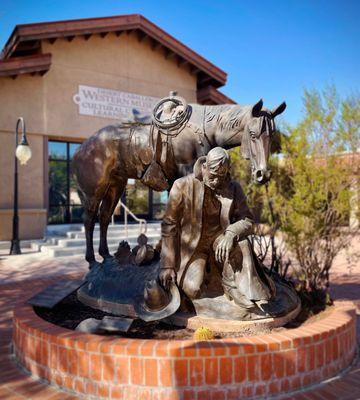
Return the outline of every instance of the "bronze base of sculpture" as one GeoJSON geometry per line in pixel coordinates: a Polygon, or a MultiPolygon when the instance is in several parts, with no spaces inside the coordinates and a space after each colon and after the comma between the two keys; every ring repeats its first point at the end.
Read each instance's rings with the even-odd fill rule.
{"type": "Polygon", "coordinates": [[[273,275],[272,278],[276,288],[276,294],[275,298],[268,302],[253,302],[253,308],[247,308],[241,307],[224,295],[222,291],[215,296],[213,292],[209,297],[205,292],[199,299],[192,300],[196,314],[199,316],[229,320],[256,320],[271,317],[279,317],[287,314],[296,308],[300,301],[296,293],[293,288],[278,277],[273,275]]]}
{"type": "MultiPolygon", "coordinates": [[[[189,311],[189,307],[184,311],[183,304],[181,311],[175,312],[179,306],[178,297],[174,296],[173,302],[164,313],[155,313],[155,320],[165,319],[169,324],[195,329],[199,326],[204,325],[211,327],[216,331],[225,331],[231,327],[231,331],[237,331],[246,329],[250,326],[265,326],[270,327],[281,326],[297,316],[300,309],[300,301],[294,289],[288,284],[276,276],[272,276],[276,286],[277,295],[273,301],[263,305],[254,303],[254,309],[245,309],[240,307],[226,297],[223,292],[205,292],[201,298],[192,300],[193,311],[189,311]]],[[[139,266],[133,263],[121,264],[113,257],[101,263],[95,263],[85,278],[87,282],[77,292],[78,297],[81,302],[91,307],[117,315],[144,319],[138,311],[137,305],[144,303],[144,289],[147,282],[157,279],[159,271],[159,260],[157,259],[145,266],[139,266]]]]}
{"type": "Polygon", "coordinates": [[[91,307],[97,309],[117,315],[126,316],[137,318],[138,314],[135,310],[135,303],[144,303],[144,291],[146,282],[157,279],[159,267],[159,261],[157,260],[145,266],[139,266],[131,262],[121,264],[114,258],[107,258],[101,263],[97,262],[92,264],[92,268],[85,276],[87,283],[80,288],[77,293],[78,298],[82,303],[91,307]]]}
{"type": "Polygon", "coordinates": [[[267,329],[277,328],[284,326],[289,322],[295,319],[301,310],[301,303],[299,302],[295,309],[282,316],[270,316],[259,319],[246,320],[224,319],[210,317],[197,315],[190,315],[186,313],[178,312],[164,320],[164,322],[180,327],[195,330],[204,326],[210,329],[215,333],[226,333],[249,332],[253,333],[257,331],[263,331],[267,329]]]}
{"type": "Polygon", "coordinates": [[[202,298],[192,300],[195,310],[193,313],[180,310],[171,316],[164,321],[180,327],[184,327],[195,330],[203,325],[218,333],[225,332],[237,332],[249,330],[258,330],[266,328],[273,328],[283,326],[298,316],[301,309],[301,302],[294,289],[288,284],[276,276],[272,276],[276,286],[277,295],[272,301],[267,304],[254,304],[254,308],[250,309],[241,308],[223,294],[218,296],[206,297],[206,293],[202,298]]]}

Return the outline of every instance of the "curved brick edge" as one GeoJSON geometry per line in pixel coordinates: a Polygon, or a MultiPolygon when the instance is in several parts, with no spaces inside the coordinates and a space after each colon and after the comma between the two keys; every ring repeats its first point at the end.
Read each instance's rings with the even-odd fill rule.
{"type": "Polygon", "coordinates": [[[337,303],[329,315],[318,321],[306,326],[282,332],[245,338],[215,340],[207,342],[127,339],[78,333],[50,324],[38,317],[30,306],[24,305],[14,309],[13,349],[18,362],[34,376],[43,379],[64,389],[83,394],[88,398],[137,399],[232,399],[267,396],[301,389],[333,376],[350,365],[354,357],[356,345],[355,307],[350,303],[337,303]]]}

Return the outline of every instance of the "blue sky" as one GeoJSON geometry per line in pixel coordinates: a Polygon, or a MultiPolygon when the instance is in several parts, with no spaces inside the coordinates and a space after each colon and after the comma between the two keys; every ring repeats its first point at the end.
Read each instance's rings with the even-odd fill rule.
{"type": "Polygon", "coordinates": [[[172,1],[130,0],[88,0],[84,1],[54,0],[1,0],[0,15],[0,47],[2,48],[16,24],[67,19],[84,18],[135,13],[142,14],[153,22],[228,73],[228,84],[220,90],[241,104],[255,103],[261,96],[270,109],[285,99],[288,105],[283,117],[287,122],[294,123],[301,117],[302,107],[302,95],[304,88],[313,88],[322,89],[327,85],[334,84],[342,96],[359,93],[360,81],[360,0],[280,0],[274,1],[228,0],[219,1],[191,0],[172,1]]]}

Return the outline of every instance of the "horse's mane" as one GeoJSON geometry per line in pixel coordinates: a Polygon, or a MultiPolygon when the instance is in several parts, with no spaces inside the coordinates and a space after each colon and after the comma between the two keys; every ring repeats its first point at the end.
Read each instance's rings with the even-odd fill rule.
{"type": "Polygon", "coordinates": [[[206,106],[205,122],[209,123],[214,121],[217,125],[220,130],[231,130],[235,128],[239,127],[244,123],[244,119],[249,113],[251,106],[245,105],[247,106],[239,105],[232,105],[226,104],[224,105],[206,106]]]}
{"type": "MultiPolygon", "coordinates": [[[[246,122],[251,116],[251,112],[253,105],[226,104],[222,105],[196,105],[203,108],[206,107],[205,112],[205,123],[215,123],[219,129],[223,131],[230,130],[238,128],[242,128],[246,122]]],[[[271,119],[273,118],[272,114],[270,110],[264,107],[261,111],[260,115],[271,119]]]]}

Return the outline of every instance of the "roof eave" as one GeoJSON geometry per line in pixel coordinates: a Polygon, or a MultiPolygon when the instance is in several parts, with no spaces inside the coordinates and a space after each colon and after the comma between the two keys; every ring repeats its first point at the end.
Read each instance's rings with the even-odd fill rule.
{"type": "Polygon", "coordinates": [[[212,104],[216,105],[221,104],[236,104],[236,102],[218,90],[213,86],[209,85],[209,86],[202,88],[197,91],[197,99],[198,103],[203,104],[212,104]]]}
{"type": "Polygon", "coordinates": [[[19,25],[16,26],[7,42],[3,51],[3,59],[9,59],[19,44],[19,43],[32,40],[41,40],[62,37],[97,34],[108,32],[127,31],[136,29],[141,31],[166,48],[173,52],[193,66],[195,71],[197,70],[206,75],[213,86],[218,87],[223,86],[226,82],[227,74],[219,68],[164,31],[156,25],[141,15],[137,14],[132,14],[120,16],[50,22],[19,25]]]}
{"type": "Polygon", "coordinates": [[[33,56],[28,56],[10,59],[8,60],[0,60],[0,77],[4,77],[9,76],[15,77],[22,74],[33,73],[33,74],[38,73],[42,75],[47,72],[50,68],[51,64],[51,53],[41,54],[33,56]]]}

